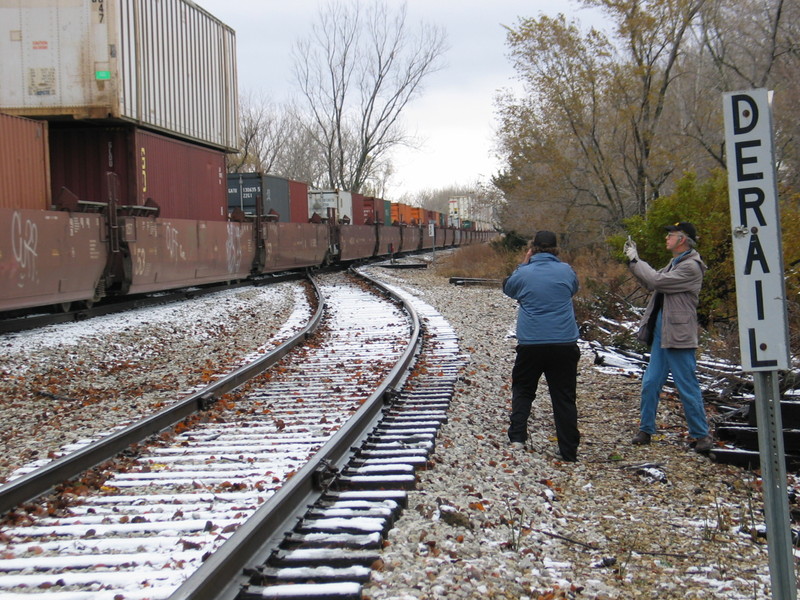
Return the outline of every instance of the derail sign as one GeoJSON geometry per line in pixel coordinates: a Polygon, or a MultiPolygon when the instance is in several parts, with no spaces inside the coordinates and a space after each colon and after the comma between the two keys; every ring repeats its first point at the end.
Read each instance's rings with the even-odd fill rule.
{"type": "Polygon", "coordinates": [[[789,346],[780,221],[776,186],[772,128],[771,93],[763,88],[723,94],[723,102],[732,234],[742,367],[744,371],[774,371],[789,369],[789,346]]]}

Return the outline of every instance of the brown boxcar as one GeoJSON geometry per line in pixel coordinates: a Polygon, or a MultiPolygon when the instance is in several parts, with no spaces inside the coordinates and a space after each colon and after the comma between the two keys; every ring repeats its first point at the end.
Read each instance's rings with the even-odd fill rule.
{"type": "Polygon", "coordinates": [[[444,227],[440,230],[444,233],[444,239],[443,244],[445,247],[449,247],[453,246],[454,240],[454,229],[448,227],[444,227]]]}
{"type": "Polygon", "coordinates": [[[13,210],[0,207],[0,224],[6,229],[0,237],[0,311],[50,304],[58,304],[81,300],[92,300],[107,261],[105,243],[100,239],[105,230],[101,216],[97,214],[71,214],[64,212],[33,210],[13,210]]]}
{"type": "Polygon", "coordinates": [[[290,269],[321,265],[325,259],[328,253],[330,242],[329,228],[326,224],[265,222],[262,226],[262,234],[264,241],[264,254],[261,258],[263,266],[262,271],[266,273],[290,269]]]}
{"type": "Polygon", "coordinates": [[[255,252],[253,225],[249,223],[217,222],[139,217],[122,217],[120,221],[123,237],[130,251],[130,288],[124,291],[131,293],[142,293],[219,281],[243,279],[250,275],[255,252]]]}
{"type": "Polygon", "coordinates": [[[377,237],[375,225],[341,225],[339,232],[340,254],[340,260],[347,261],[364,258],[370,258],[375,255],[376,251],[377,237]]]}
{"type": "Polygon", "coordinates": [[[435,225],[431,223],[431,224],[426,223],[420,226],[419,226],[421,241],[421,249],[429,249],[433,248],[435,239],[435,225]]]}
{"type": "Polygon", "coordinates": [[[0,208],[16,209],[49,210],[51,201],[49,173],[48,136],[47,123],[8,115],[0,113],[0,154],[3,158],[0,162],[0,208]]]}
{"type": "Polygon", "coordinates": [[[387,255],[399,252],[402,244],[401,235],[401,228],[389,225],[378,226],[378,236],[377,255],[387,255]]]}
{"type": "Polygon", "coordinates": [[[447,230],[439,227],[437,223],[435,230],[435,247],[440,248],[444,247],[446,243],[446,236],[447,230]]]}
{"type": "Polygon", "coordinates": [[[420,249],[421,241],[420,228],[415,226],[403,226],[401,230],[402,243],[400,251],[405,252],[415,251],[420,249]]]}
{"type": "Polygon", "coordinates": [[[63,187],[82,200],[106,204],[113,194],[120,206],[143,207],[150,198],[159,206],[159,217],[169,219],[193,219],[209,221],[227,221],[227,177],[225,169],[225,156],[223,152],[174,139],[131,126],[111,127],[50,126],[50,141],[51,181],[54,201],[57,205],[63,187]]]}

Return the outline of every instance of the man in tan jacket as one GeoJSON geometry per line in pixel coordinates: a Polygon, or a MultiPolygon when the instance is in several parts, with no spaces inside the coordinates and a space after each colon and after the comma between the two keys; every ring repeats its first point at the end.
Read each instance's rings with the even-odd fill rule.
{"type": "Polygon", "coordinates": [[[651,346],[650,360],[642,381],[639,431],[631,442],[638,445],[649,444],[656,429],[656,416],[661,389],[671,373],[682,402],[690,436],[695,439],[695,452],[707,452],[713,447],[713,439],[710,435],[700,387],[696,377],[696,360],[695,353],[698,343],[697,304],[706,266],[694,248],[697,242],[696,228],[690,222],[679,222],[666,228],[666,249],[672,253],[673,258],[667,266],[657,271],[647,263],[639,259],[635,244],[631,242],[626,243],[625,253],[629,260],[629,269],[644,287],[653,292],[640,324],[638,339],[651,346]]]}

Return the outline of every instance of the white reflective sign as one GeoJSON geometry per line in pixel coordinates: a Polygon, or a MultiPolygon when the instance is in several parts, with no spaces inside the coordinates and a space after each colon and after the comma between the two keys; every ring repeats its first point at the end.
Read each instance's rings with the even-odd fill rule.
{"type": "Polygon", "coordinates": [[[776,185],[772,130],[771,93],[763,88],[723,94],[723,99],[729,192],[742,366],[744,371],[771,371],[788,369],[790,365],[787,316],[779,209],[776,185]]]}

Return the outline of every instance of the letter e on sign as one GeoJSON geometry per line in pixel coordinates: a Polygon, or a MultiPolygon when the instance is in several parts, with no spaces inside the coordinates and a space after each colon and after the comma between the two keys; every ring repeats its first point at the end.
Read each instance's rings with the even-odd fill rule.
{"type": "Polygon", "coordinates": [[[789,369],[789,345],[780,220],[776,184],[773,145],[771,93],[763,88],[723,94],[729,193],[742,367],[744,371],[774,371],[789,369]]]}

